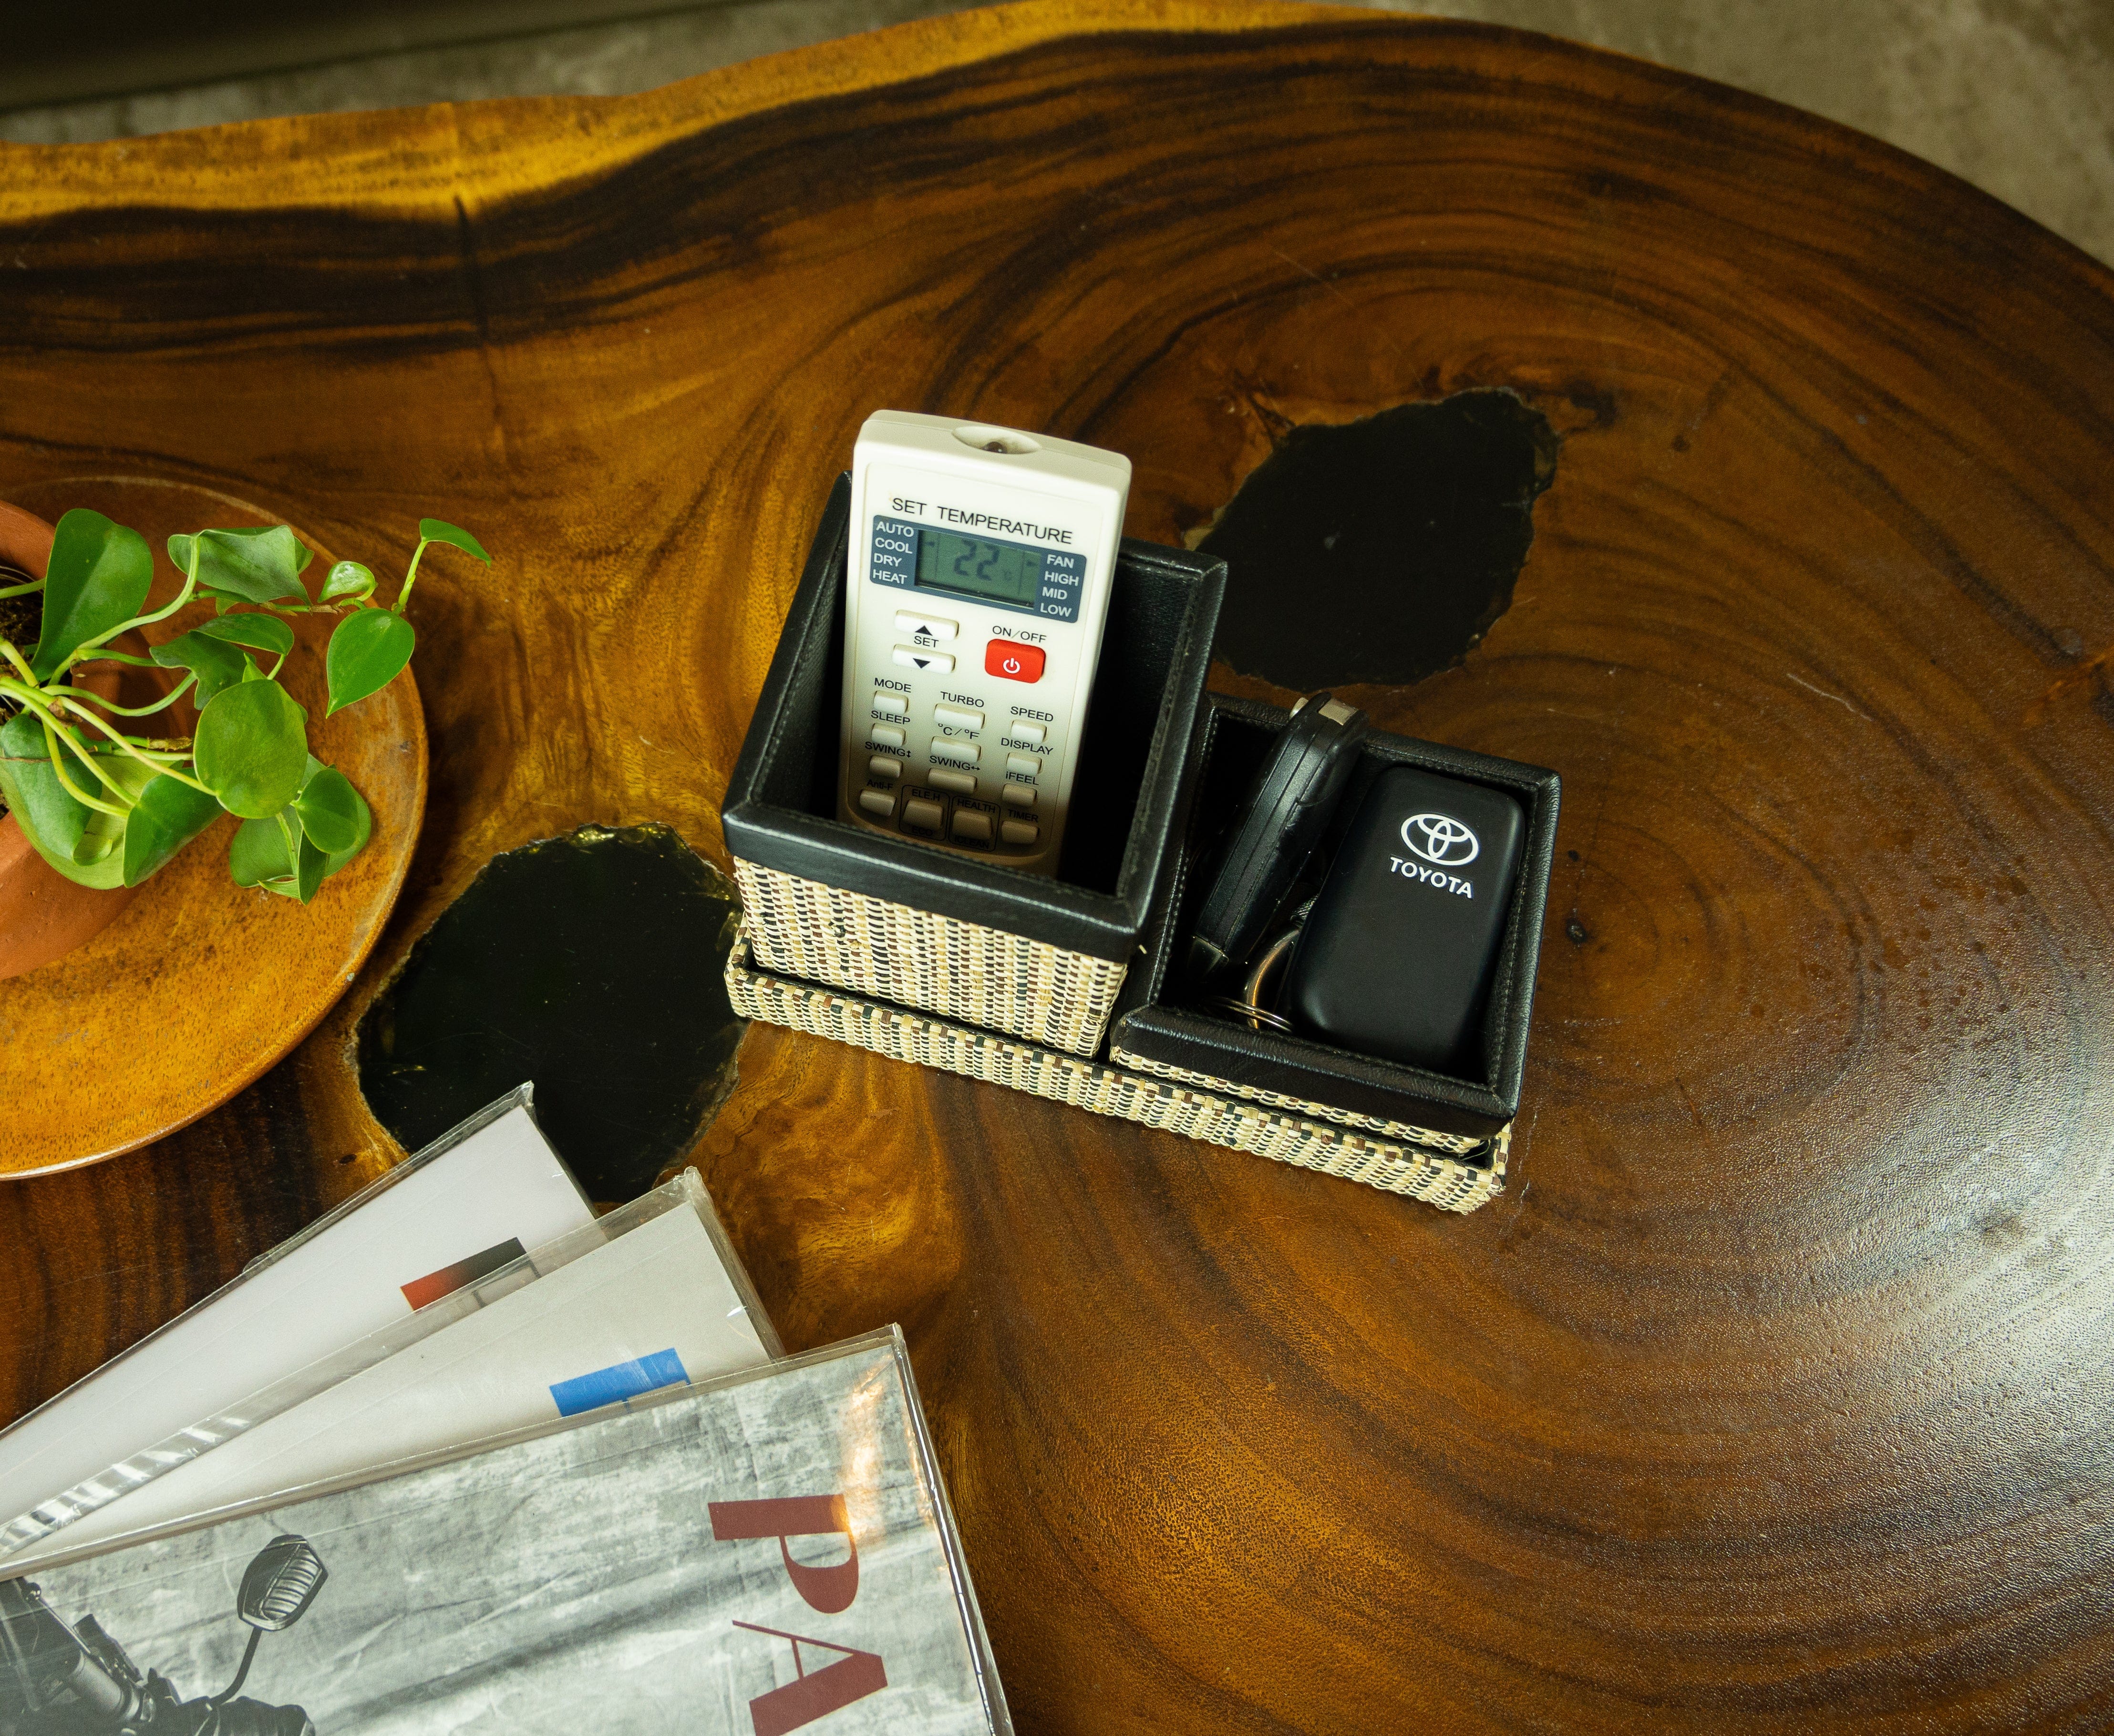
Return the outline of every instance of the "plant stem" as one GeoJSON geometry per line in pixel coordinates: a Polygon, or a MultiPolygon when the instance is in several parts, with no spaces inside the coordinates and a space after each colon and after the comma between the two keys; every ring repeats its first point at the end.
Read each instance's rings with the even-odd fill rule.
{"type": "MultiPolygon", "coordinates": [[[[42,717],[50,762],[62,787],[76,800],[93,809],[121,818],[129,817],[130,807],[116,806],[90,796],[74,785],[66,772],[57,731],[48,716],[42,717]]],[[[83,755],[84,759],[113,792],[121,794],[121,790],[94,762],[93,757],[83,755]]]]}
{"type": "Polygon", "coordinates": [[[39,685],[29,663],[25,660],[11,641],[0,638],[0,653],[4,653],[7,658],[14,664],[24,680],[34,685],[39,685]]]}
{"type": "Polygon", "coordinates": [[[162,621],[181,609],[190,600],[197,584],[199,556],[195,538],[184,584],[176,598],[158,611],[137,616],[121,623],[76,648],[54,672],[54,677],[85,657],[89,653],[126,631],[162,621]]]}
{"type": "Polygon", "coordinates": [[[9,598],[42,589],[46,581],[40,579],[34,579],[24,584],[0,588],[0,599],[9,598]]]}
{"type": "MultiPolygon", "coordinates": [[[[102,732],[117,749],[161,773],[173,776],[205,794],[213,793],[199,781],[176,768],[190,753],[145,750],[94,712],[75,709],[72,713],[102,732]]],[[[0,690],[15,697],[43,721],[48,732],[63,726],[46,694],[23,690],[21,684],[0,680],[0,690]]],[[[124,799],[127,792],[97,763],[95,754],[68,729],[67,738],[79,754],[111,790],[124,799]]]]}
{"type": "Polygon", "coordinates": [[[197,779],[176,769],[176,761],[190,756],[155,754],[137,747],[111,724],[93,713],[83,712],[78,714],[103,733],[124,752],[166,776],[171,776],[204,794],[214,793],[197,779]]]}
{"type": "Polygon", "coordinates": [[[403,613],[415,581],[417,571],[424,547],[428,546],[429,539],[421,538],[412,557],[397,598],[393,607],[393,611],[400,615],[403,613]]]}
{"type": "Polygon", "coordinates": [[[85,689],[75,689],[68,697],[76,703],[82,700],[91,701],[114,714],[129,717],[149,716],[172,704],[187,691],[195,680],[195,671],[186,671],[184,679],[162,699],[151,705],[135,708],[124,707],[85,689]]]}
{"type": "Polygon", "coordinates": [[[56,714],[41,694],[22,689],[21,684],[0,680],[0,691],[9,694],[43,726],[48,739],[48,749],[55,772],[65,789],[82,802],[113,813],[126,813],[130,808],[111,808],[79,791],[67,776],[57,746],[61,736],[111,793],[124,801],[130,799],[125,790],[111,774],[96,763],[96,756],[56,714]]]}

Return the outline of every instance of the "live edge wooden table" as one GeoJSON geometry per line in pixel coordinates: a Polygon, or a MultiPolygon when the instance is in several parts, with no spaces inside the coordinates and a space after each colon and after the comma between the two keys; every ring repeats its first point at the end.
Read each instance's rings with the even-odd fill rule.
{"type": "MultiPolygon", "coordinates": [[[[904,1324],[1010,1702],[1023,1730],[2091,1730],[2114,1720],[2114,275],[1997,202],[1873,140],[1718,86],[1558,42],[1490,29],[1283,7],[1035,3],[931,22],[761,62],[629,99],[516,101],[263,123],[77,148],[0,147],[0,488],[102,473],[162,475],[257,501],[340,549],[396,547],[421,510],[470,523],[503,559],[489,579],[437,568],[420,588],[432,782],[426,831],[391,930],[336,1015],[254,1088],[175,1137],[96,1168],[0,1186],[0,1414],[26,1408],[143,1334],[395,1160],[345,1062],[350,1018],[492,853],[580,822],[664,821],[723,862],[716,812],[820,505],[867,410],[921,406],[1048,428],[1133,455],[1132,534],[1193,537],[1288,431],[1482,387],[1516,392],[1561,439],[1511,601],[1458,663],[1413,685],[1348,689],[1383,726],[1558,767],[1567,790],[1526,1095],[1505,1194],[1470,1217],[762,1026],[697,1159],[789,1346],[904,1324]]],[[[1221,666],[1218,685],[1287,698],[1266,671],[1221,666]]]]}

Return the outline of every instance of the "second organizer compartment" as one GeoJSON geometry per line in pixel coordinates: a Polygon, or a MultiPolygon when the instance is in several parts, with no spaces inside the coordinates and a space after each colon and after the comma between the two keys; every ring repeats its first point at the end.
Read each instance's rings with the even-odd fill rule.
{"type": "Polygon", "coordinates": [[[1338,841],[1372,785],[1392,767],[1403,766],[1509,795],[1523,810],[1524,832],[1473,1053],[1453,1072],[1377,1058],[1300,1033],[1262,1028],[1185,989],[1183,962],[1206,877],[1232,814],[1290,713],[1274,706],[1212,694],[1200,747],[1201,772],[1175,862],[1160,885],[1160,905],[1148,931],[1148,955],[1123,986],[1109,1041],[1112,1064],[1426,1145],[1438,1144],[1472,1161],[1511,1123],[1520,1102],[1544,914],[1555,844],[1561,782],[1553,770],[1376,731],[1365,736],[1332,833],[1338,841]]]}

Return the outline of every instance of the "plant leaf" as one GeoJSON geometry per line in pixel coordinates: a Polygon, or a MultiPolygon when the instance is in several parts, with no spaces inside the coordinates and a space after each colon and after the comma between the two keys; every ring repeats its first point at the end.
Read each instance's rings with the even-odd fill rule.
{"type": "MultiPolygon", "coordinates": [[[[45,855],[60,854],[71,863],[85,835],[93,811],[76,800],[62,787],[52,766],[45,736],[40,721],[27,713],[18,713],[0,726],[0,792],[34,845],[45,855]]],[[[77,787],[89,789],[94,776],[68,749],[68,772],[77,787]]]]}
{"type": "Polygon", "coordinates": [[[272,817],[245,819],[238,828],[230,847],[230,873],[238,886],[251,887],[277,880],[290,880],[292,872],[287,859],[285,839],[276,815],[272,817]]]}
{"type": "MultiPolygon", "coordinates": [[[[59,783],[48,757],[42,727],[34,717],[19,715],[0,727],[0,790],[25,836],[45,862],[64,877],[85,886],[106,889],[120,886],[128,817],[108,815],[76,801],[59,783]]],[[[97,757],[130,799],[158,773],[130,758],[112,753],[97,757]]],[[[107,797],[110,793],[62,736],[62,750],[76,786],[107,797]]]]}
{"type": "Polygon", "coordinates": [[[326,879],[345,867],[366,847],[371,838],[373,826],[371,809],[355,789],[354,798],[356,806],[354,839],[348,848],[329,853],[325,870],[326,879]]]}
{"type": "Polygon", "coordinates": [[[304,712],[275,681],[262,678],[242,681],[220,692],[201,710],[194,740],[194,763],[197,774],[229,811],[250,819],[273,816],[291,802],[304,781],[308,761],[304,712]]]}
{"type": "MultiPolygon", "coordinates": [[[[198,677],[193,700],[201,709],[223,689],[244,680],[245,671],[253,667],[241,648],[208,633],[203,626],[149,649],[153,662],[166,667],[183,667],[193,670],[198,677]]],[[[219,625],[216,621],[206,623],[207,627],[219,625]]]]}
{"type": "MultiPolygon", "coordinates": [[[[321,884],[343,861],[327,856],[302,831],[292,806],[277,816],[246,819],[238,829],[230,850],[230,873],[239,886],[259,886],[306,904],[312,900],[321,884]],[[294,864],[289,867],[286,840],[289,829],[296,842],[294,864]]],[[[310,779],[328,769],[310,757],[308,761],[310,779]]]]}
{"type": "Polygon", "coordinates": [[[281,655],[290,651],[295,638],[291,625],[277,616],[245,611],[224,615],[204,623],[194,630],[213,639],[281,655]]]}
{"type": "Polygon", "coordinates": [[[123,855],[123,885],[135,887],[162,868],[223,812],[217,800],[165,772],[153,776],[145,784],[126,823],[123,855]]]}
{"type": "Polygon", "coordinates": [[[318,601],[327,603],[365,600],[374,591],[376,581],[371,570],[359,563],[348,561],[337,562],[328,570],[318,601]]]}
{"type": "Polygon", "coordinates": [[[276,818],[245,821],[230,851],[231,873],[239,885],[259,887],[304,904],[311,901],[322,882],[333,871],[328,859],[295,828],[299,854],[298,870],[288,870],[284,836],[276,818]]]}
{"type": "Polygon", "coordinates": [[[446,543],[488,565],[492,559],[473,535],[460,528],[435,519],[422,519],[419,524],[421,540],[446,543]]]}
{"type": "Polygon", "coordinates": [[[299,838],[294,894],[304,905],[311,902],[328,873],[327,856],[309,839],[302,833],[299,838]]]}
{"type": "Polygon", "coordinates": [[[48,680],[73,651],[138,615],[152,583],[153,556],[143,537],[97,512],[76,507],[63,514],[56,529],[43,593],[41,636],[30,662],[37,680],[48,680]]]}
{"type": "Polygon", "coordinates": [[[327,717],[380,690],[408,664],[416,644],[416,633],[408,621],[387,610],[369,607],[345,617],[333,631],[327,652],[326,667],[329,694],[327,717]]]}
{"type": "Polygon", "coordinates": [[[298,575],[313,556],[285,524],[272,526],[207,529],[191,537],[172,536],[168,546],[172,560],[187,570],[194,543],[196,547],[199,584],[211,593],[262,604],[289,598],[307,602],[307,593],[298,575]]]}
{"type": "MultiPolygon", "coordinates": [[[[345,790],[350,791],[353,828],[350,841],[339,850],[326,852],[325,878],[339,872],[364,849],[370,839],[373,826],[371,810],[349,780],[344,780],[345,790]]],[[[313,789],[321,779],[341,780],[341,776],[310,754],[303,793],[313,789]]],[[[300,824],[300,817],[297,813],[288,816],[300,824]]]]}
{"type": "MultiPolygon", "coordinates": [[[[51,763],[41,723],[32,716],[14,717],[0,734],[0,772],[13,774],[16,788],[9,806],[42,855],[63,873],[85,885],[114,886],[118,866],[106,860],[123,841],[126,818],[86,806],[67,791],[51,763]]],[[[76,786],[104,800],[127,804],[156,773],[152,767],[114,752],[97,753],[97,763],[117,782],[122,793],[112,793],[87,763],[80,750],[60,735],[66,772],[76,786]]]]}
{"type": "Polygon", "coordinates": [[[333,768],[320,767],[312,771],[292,805],[301,831],[327,856],[354,849],[358,835],[362,801],[350,781],[333,768]]]}

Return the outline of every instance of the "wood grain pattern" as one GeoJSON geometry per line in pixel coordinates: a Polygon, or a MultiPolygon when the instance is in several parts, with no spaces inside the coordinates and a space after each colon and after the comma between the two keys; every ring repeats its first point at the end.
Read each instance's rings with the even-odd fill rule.
{"type": "Polygon", "coordinates": [[[492,851],[579,823],[665,820],[723,860],[714,814],[818,507],[865,412],[885,404],[1046,426],[1133,456],[1132,533],[1172,542],[1205,524],[1285,428],[1483,387],[1517,391],[1564,437],[1511,607],[1462,665],[1410,689],[1357,691],[1384,726],[1558,767],[1567,784],[1558,873],[1511,1193],[1469,1219],[760,1028],[699,1161],[789,1344],[808,1345],[895,1317],[905,1324],[1004,1678],[1023,1729],[2089,1730],[2114,1719],[2114,1378],[2106,1362],[2114,1205],[2114,277],[1938,170],[1820,121],[1645,65],[1493,29],[1260,7],[1039,2],[909,27],[629,98],[322,117],[105,146],[0,152],[0,488],[112,462],[277,502],[334,546],[402,538],[421,510],[475,525],[499,566],[421,584],[432,775],[428,826],[399,911],[362,981],[288,1063],[181,1137],[88,1172],[0,1189],[0,1403],[19,1408],[83,1371],[391,1159],[348,1079],[344,1038],[379,977],[492,851]]]}

